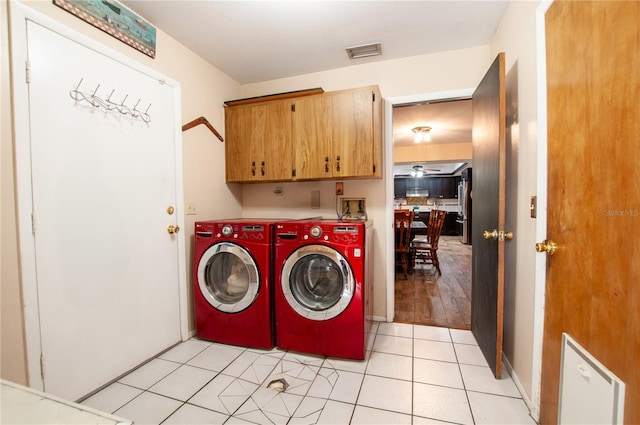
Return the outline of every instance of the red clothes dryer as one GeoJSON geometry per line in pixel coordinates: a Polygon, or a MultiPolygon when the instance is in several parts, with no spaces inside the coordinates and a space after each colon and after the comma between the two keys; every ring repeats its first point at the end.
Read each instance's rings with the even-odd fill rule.
{"type": "Polygon", "coordinates": [[[233,219],[217,221],[195,222],[194,263],[194,304],[197,336],[204,340],[248,347],[268,349],[273,348],[274,342],[271,287],[273,278],[272,261],[274,227],[275,221],[263,219],[233,219]]]}
{"type": "Polygon", "coordinates": [[[372,226],[370,221],[304,220],[300,221],[277,223],[275,235],[275,313],[276,345],[281,349],[341,358],[364,359],[371,330],[372,306],[371,298],[372,292],[370,267],[372,226]]]}

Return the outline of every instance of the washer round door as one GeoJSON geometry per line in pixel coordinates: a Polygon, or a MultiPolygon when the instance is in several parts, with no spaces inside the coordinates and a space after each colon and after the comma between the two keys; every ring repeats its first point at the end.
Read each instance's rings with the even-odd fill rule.
{"type": "Polygon", "coordinates": [[[247,250],[240,246],[231,243],[221,242],[212,246],[205,251],[198,265],[197,278],[201,293],[211,306],[220,311],[228,313],[236,313],[245,310],[256,300],[259,290],[259,271],[254,260],[247,250]]]}
{"type": "Polygon", "coordinates": [[[308,245],[298,249],[291,254],[284,263],[281,284],[284,295],[288,303],[298,314],[309,319],[319,321],[327,320],[337,316],[345,310],[353,298],[355,286],[355,282],[351,268],[344,256],[334,249],[323,245],[308,245]]]}

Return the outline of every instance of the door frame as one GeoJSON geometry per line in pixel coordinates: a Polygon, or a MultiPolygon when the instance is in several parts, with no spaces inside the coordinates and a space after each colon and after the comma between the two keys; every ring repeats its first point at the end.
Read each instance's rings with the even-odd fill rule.
{"type": "MultiPolygon", "coordinates": [[[[19,2],[11,2],[10,7],[11,37],[11,70],[12,74],[15,165],[18,235],[26,352],[29,387],[42,391],[44,387],[43,370],[41,362],[40,320],[38,302],[36,259],[31,215],[33,207],[31,181],[32,177],[30,143],[30,125],[28,85],[24,82],[27,57],[27,21],[31,21],[117,61],[127,66],[159,80],[164,80],[165,84],[174,90],[175,131],[173,136],[175,141],[176,211],[184,211],[181,129],[180,87],[179,83],[140,63],[110,48],[19,2]]],[[[189,339],[188,322],[188,301],[185,232],[176,233],[178,248],[178,259],[180,330],[182,340],[189,339]]],[[[176,219],[179,226],[184,228],[184,214],[177,214],[176,219]]]]}
{"type": "MultiPolygon", "coordinates": [[[[547,115],[546,48],[545,15],[554,0],[543,0],[536,10],[536,36],[537,112],[537,168],[536,197],[537,207],[536,230],[536,241],[546,240],[547,230],[547,115]]],[[[538,422],[540,413],[542,366],[542,348],[544,336],[544,306],[546,283],[546,271],[547,255],[536,255],[535,265],[534,292],[534,298],[532,372],[532,383],[530,404],[531,416],[538,422]]]]}
{"type": "Polygon", "coordinates": [[[393,169],[394,165],[393,148],[393,106],[402,104],[423,102],[427,101],[444,100],[470,99],[475,89],[476,88],[464,88],[464,89],[435,92],[395,97],[385,98],[384,124],[385,168],[387,170],[385,178],[386,193],[387,203],[385,221],[387,230],[386,258],[388,259],[386,281],[387,281],[386,304],[386,322],[393,322],[395,305],[395,251],[393,227],[394,219],[394,184],[393,169]]]}

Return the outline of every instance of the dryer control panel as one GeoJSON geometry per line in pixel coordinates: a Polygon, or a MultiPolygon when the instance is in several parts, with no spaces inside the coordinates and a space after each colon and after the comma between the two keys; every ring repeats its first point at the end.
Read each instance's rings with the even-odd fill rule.
{"type": "Polygon", "coordinates": [[[234,222],[227,222],[223,221],[217,222],[214,221],[210,222],[195,222],[195,236],[202,238],[213,238],[217,240],[235,240],[242,241],[269,242],[271,239],[272,226],[268,223],[234,222]]]}

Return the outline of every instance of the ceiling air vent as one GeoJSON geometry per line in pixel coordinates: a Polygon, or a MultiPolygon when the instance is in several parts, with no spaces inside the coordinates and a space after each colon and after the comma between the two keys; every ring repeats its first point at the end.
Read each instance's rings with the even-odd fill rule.
{"type": "Polygon", "coordinates": [[[375,43],[373,44],[363,45],[350,47],[346,48],[347,53],[350,59],[354,59],[359,58],[371,56],[381,55],[382,52],[381,47],[381,43],[375,43]]]}

